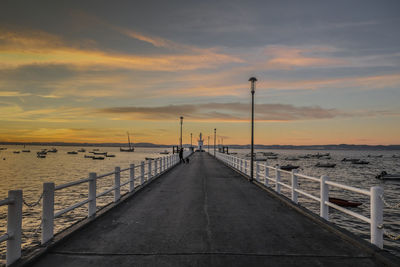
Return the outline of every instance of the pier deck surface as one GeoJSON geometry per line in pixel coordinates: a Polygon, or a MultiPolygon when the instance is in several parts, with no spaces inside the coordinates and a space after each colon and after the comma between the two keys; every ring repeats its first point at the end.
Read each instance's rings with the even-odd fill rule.
{"type": "Polygon", "coordinates": [[[382,266],[375,258],[322,227],[315,222],[277,200],[255,185],[249,182],[237,173],[205,153],[194,153],[189,164],[181,164],[146,187],[140,192],[80,230],[74,232],[70,238],[54,247],[36,262],[33,266],[54,266],[58,267],[71,266],[94,266],[98,267],[109,266],[334,266],[382,266]]]}

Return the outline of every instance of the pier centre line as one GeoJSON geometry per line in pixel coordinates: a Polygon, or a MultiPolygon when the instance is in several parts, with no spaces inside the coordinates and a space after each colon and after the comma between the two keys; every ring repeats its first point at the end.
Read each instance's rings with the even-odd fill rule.
{"type": "Polygon", "coordinates": [[[189,164],[180,164],[127,200],[72,234],[66,239],[52,247],[47,253],[28,264],[34,266],[133,266],[179,266],[183,265],[218,266],[297,266],[305,264],[309,266],[376,266],[391,265],[391,261],[377,249],[363,250],[364,245],[354,246],[359,240],[350,242],[293,209],[246,180],[242,175],[227,167],[206,153],[195,153],[189,164]]]}

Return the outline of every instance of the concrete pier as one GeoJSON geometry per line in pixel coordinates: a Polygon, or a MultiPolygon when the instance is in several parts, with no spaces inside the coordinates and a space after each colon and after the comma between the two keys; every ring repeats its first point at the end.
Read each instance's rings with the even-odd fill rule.
{"type": "Polygon", "coordinates": [[[360,248],[295,210],[290,208],[273,196],[205,153],[195,153],[188,164],[182,164],[170,171],[118,206],[74,233],[67,239],[52,248],[31,265],[36,266],[94,266],[98,267],[107,266],[342,266],[382,266],[386,264],[376,255],[360,248]]]}

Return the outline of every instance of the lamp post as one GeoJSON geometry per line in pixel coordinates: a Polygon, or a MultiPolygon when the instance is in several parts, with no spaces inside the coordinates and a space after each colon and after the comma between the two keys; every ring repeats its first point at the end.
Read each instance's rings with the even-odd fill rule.
{"type": "Polygon", "coordinates": [[[181,116],[180,119],[180,147],[182,150],[182,132],[183,118],[185,117],[181,116]]]}
{"type": "Polygon", "coordinates": [[[191,136],[191,148],[192,146],[192,133],[190,134],[191,136]]]}
{"type": "Polygon", "coordinates": [[[208,136],[208,152],[209,154],[210,143],[209,145],[210,140],[210,136],[208,136]]]}
{"type": "Polygon", "coordinates": [[[254,181],[253,180],[254,174],[253,175],[254,156],[254,100],[255,86],[255,82],[258,80],[254,77],[251,77],[249,80],[251,83],[252,104],[252,108],[251,113],[252,114],[251,121],[251,151],[250,174],[250,182],[254,181]]]}
{"type": "Polygon", "coordinates": [[[214,158],[216,155],[216,127],[214,130],[214,158]]]}

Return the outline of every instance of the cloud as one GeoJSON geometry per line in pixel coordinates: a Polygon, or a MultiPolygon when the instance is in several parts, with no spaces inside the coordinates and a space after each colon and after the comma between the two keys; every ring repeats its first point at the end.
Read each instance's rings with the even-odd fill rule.
{"type": "MultiPolygon", "coordinates": [[[[249,120],[249,104],[241,103],[214,103],[191,105],[173,105],[154,107],[120,107],[100,109],[98,113],[107,114],[113,118],[120,119],[147,120],[175,120],[182,115],[188,120],[199,121],[235,121],[240,122],[249,120]]],[[[278,104],[256,104],[256,119],[259,121],[290,121],[299,120],[322,119],[328,119],[344,115],[344,113],[334,109],[325,109],[317,106],[313,107],[296,107],[292,105],[278,104]]]]}

